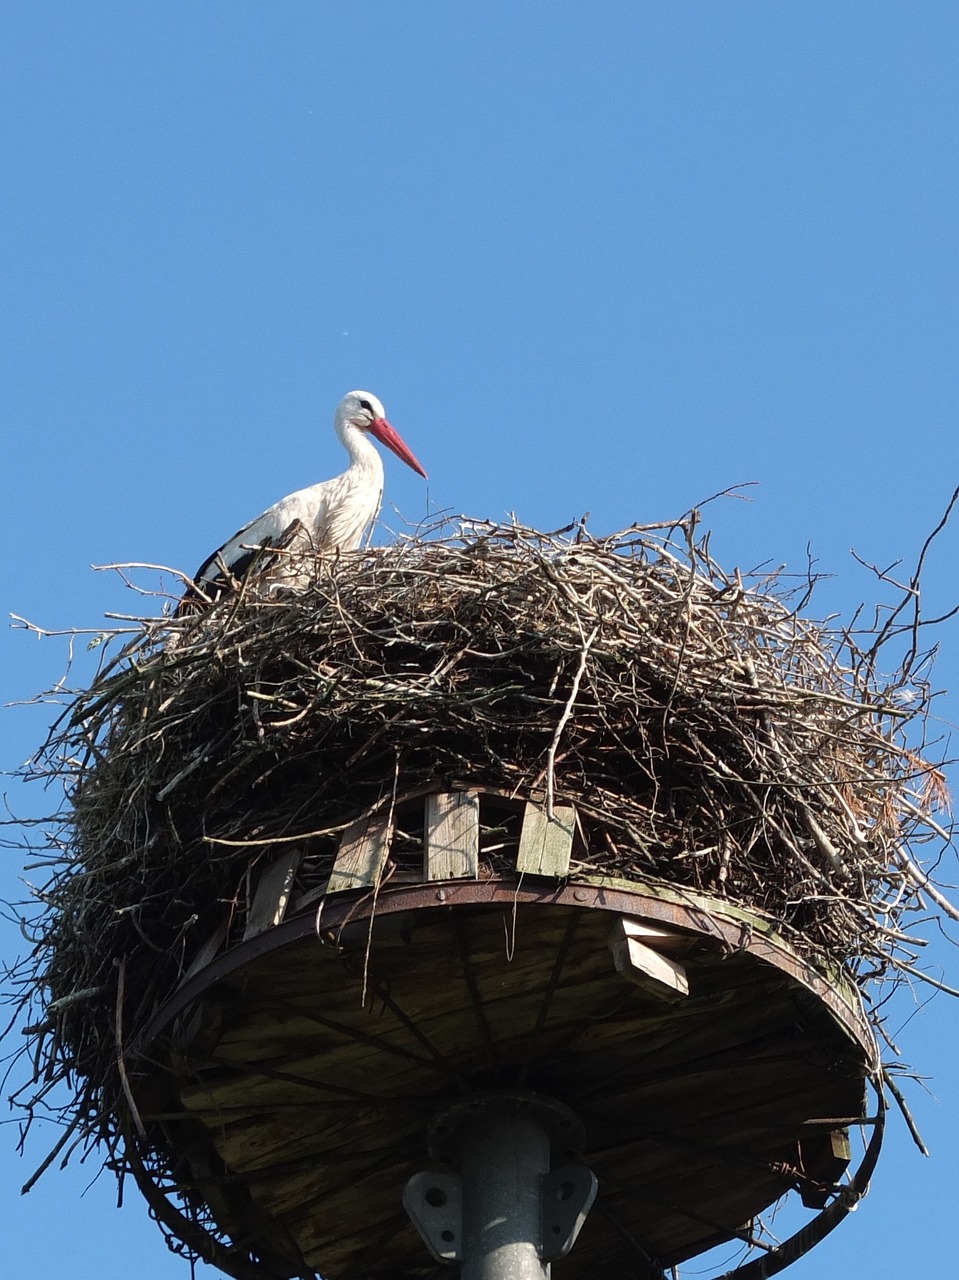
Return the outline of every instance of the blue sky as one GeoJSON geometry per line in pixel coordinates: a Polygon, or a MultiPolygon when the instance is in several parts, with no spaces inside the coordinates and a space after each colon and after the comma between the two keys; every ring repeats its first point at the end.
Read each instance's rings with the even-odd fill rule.
{"type": "MultiPolygon", "coordinates": [[[[588,511],[597,531],[675,516],[724,486],[755,480],[750,502],[724,501],[706,509],[716,555],[729,567],[769,560],[801,569],[808,545],[828,573],[819,611],[850,610],[877,593],[848,550],[878,563],[913,559],[958,481],[959,312],[959,9],[952,3],[633,0],[629,3],[221,0],[82,4],[36,0],[6,6],[0,22],[0,406],[7,442],[2,469],[3,607],[49,627],[88,626],[132,603],[116,579],[90,565],[145,560],[191,570],[237,526],[289,491],[343,469],[330,424],[334,404],[351,386],[372,389],[431,474],[428,485],[390,458],[386,497],[409,522],[440,509],[556,527],[588,511]]],[[[791,1274],[876,1277],[949,1271],[959,1113],[957,1008],[941,997],[919,1015],[903,1000],[901,1045],[937,1095],[910,1094],[934,1157],[924,1162],[895,1122],[871,1195],[855,1215],[791,1274]]],[[[94,1170],[52,1171],[21,1201],[30,1160],[17,1161],[13,1128],[0,1129],[0,1185],[7,1273],[103,1279],[135,1269],[142,1280],[188,1276],[132,1197],[118,1214],[106,1175],[81,1197],[94,1170]]],[[[60,677],[65,648],[2,630],[3,702],[26,698],[60,677]]],[[[3,767],[14,769],[41,740],[50,707],[2,710],[3,767]]],[[[956,525],[937,542],[925,583],[930,613],[956,604],[956,525]]],[[[940,632],[943,733],[959,715],[959,624],[940,632]]],[[[7,803],[22,816],[43,810],[44,798],[8,781],[7,803]]],[[[0,897],[15,895],[16,857],[0,863],[0,897]]],[[[955,951],[939,945],[932,956],[957,978],[955,951]]],[[[6,928],[0,947],[15,954],[20,939],[6,928]]]]}

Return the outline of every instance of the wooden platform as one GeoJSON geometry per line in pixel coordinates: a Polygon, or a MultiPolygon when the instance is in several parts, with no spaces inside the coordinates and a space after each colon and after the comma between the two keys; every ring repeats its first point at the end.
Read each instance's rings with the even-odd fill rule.
{"type": "MultiPolygon", "coordinates": [[[[843,1165],[841,1130],[864,1114],[864,1079],[875,1068],[875,1049],[854,990],[811,969],[760,920],[715,900],[637,884],[516,876],[349,888],[261,918],[244,940],[199,963],[141,1040],[141,1058],[128,1064],[144,1125],[161,1125],[183,1162],[182,1182],[192,1186],[232,1238],[262,1243],[270,1276],[313,1269],[334,1280],[443,1276],[405,1216],[399,1197],[407,1177],[427,1166],[426,1129],[434,1110],[473,1090],[517,1086],[555,1096],[573,1109],[586,1127],[585,1161],[599,1178],[599,1198],[571,1255],[555,1266],[557,1279],[635,1280],[651,1262],[666,1267],[729,1239],[750,1237],[752,1218],[792,1187],[801,1187],[811,1204],[826,1204],[843,1165]],[[631,970],[630,939],[668,962],[631,970]]],[[[470,832],[471,816],[462,806],[441,808],[436,820],[470,832]]],[[[453,852],[436,842],[437,867],[463,852],[459,836],[453,852]]],[[[289,892],[289,874],[273,871],[277,901],[289,892]]],[[[555,857],[540,839],[529,858],[555,857]]],[[[364,874],[355,856],[350,874],[364,874]]]]}

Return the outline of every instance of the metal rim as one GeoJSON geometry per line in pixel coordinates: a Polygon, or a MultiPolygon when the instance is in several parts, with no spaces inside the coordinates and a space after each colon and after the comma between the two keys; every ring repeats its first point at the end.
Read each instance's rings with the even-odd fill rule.
{"type": "MultiPolygon", "coordinates": [[[[483,882],[461,880],[387,886],[331,895],[268,930],[228,949],[186,980],[160,1008],[138,1038],[138,1051],[146,1054],[151,1041],[182,1012],[220,982],[250,962],[312,937],[327,947],[336,947],[343,929],[376,916],[471,907],[529,905],[601,910],[612,914],[637,916],[713,940],[732,953],[747,953],[777,968],[817,997],[866,1058],[866,1072],[879,1097],[878,1115],[872,1120],[873,1130],[858,1170],[830,1204],[791,1237],[762,1256],[715,1275],[712,1280],[764,1280],[787,1267],[824,1238],[849,1214],[866,1192],[877,1161],[882,1140],[885,1106],[878,1078],[878,1052],[864,1011],[781,939],[769,933],[769,922],[755,916],[755,929],[741,907],[727,915],[722,902],[697,895],[685,904],[668,898],[659,887],[647,889],[571,882],[561,883],[502,878],[483,882]]],[[[200,1253],[238,1280],[248,1273],[211,1235],[198,1247],[200,1253]]],[[[159,1187],[153,1185],[153,1196],[180,1217],[159,1187]]],[[[197,1223],[198,1240],[210,1234],[197,1223]]],[[[144,1168],[143,1181],[153,1182],[144,1168]]]]}
{"type": "Polygon", "coordinates": [[[480,882],[459,880],[394,886],[340,893],[323,898],[317,908],[295,914],[276,926],[230,948],[187,979],[157,1011],[136,1040],[141,1053],[170,1022],[211,987],[251,961],[310,937],[333,946],[345,925],[406,912],[474,906],[527,905],[596,909],[619,915],[635,915],[713,939],[732,952],[745,952],[779,969],[820,999],[842,1028],[865,1054],[867,1071],[874,1074],[879,1064],[877,1046],[854,987],[847,982],[848,998],[780,938],[769,935],[767,922],[756,916],[754,926],[740,907],[735,918],[725,912],[721,900],[683,904],[637,887],[630,889],[573,882],[557,885],[502,878],[480,882]]]}

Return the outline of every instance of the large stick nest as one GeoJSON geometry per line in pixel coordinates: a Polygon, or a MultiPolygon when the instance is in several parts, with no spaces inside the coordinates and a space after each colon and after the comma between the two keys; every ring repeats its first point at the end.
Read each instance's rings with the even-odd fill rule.
{"type": "Polygon", "coordinates": [[[34,924],[36,946],[21,975],[24,991],[42,1006],[31,1040],[36,1080],[20,1094],[29,1110],[66,1079],[79,1140],[105,1141],[117,1159],[117,1114],[125,1107],[119,1042],[131,1039],[170,991],[229,903],[240,909],[251,864],[275,853],[274,843],[302,836],[315,874],[329,868],[341,829],[383,796],[470,781],[517,795],[574,802],[583,830],[574,873],[666,882],[714,894],[763,914],[815,961],[844,965],[859,982],[912,966],[905,918],[941,896],[917,864],[915,844],[934,837],[942,774],[922,759],[927,689],[903,669],[884,680],[876,666],[890,629],[855,635],[801,616],[810,584],[729,576],[714,564],[691,519],[668,529],[645,528],[596,540],[580,528],[551,536],[520,527],[473,524],[330,561],[298,561],[299,590],[255,578],[198,617],[147,619],[63,717],[35,771],[66,784],[67,804],[34,924]]]}

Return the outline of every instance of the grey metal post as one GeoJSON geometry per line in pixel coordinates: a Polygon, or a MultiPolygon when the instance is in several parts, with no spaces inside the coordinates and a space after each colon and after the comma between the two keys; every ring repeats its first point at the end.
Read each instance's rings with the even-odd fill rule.
{"type": "Polygon", "coordinates": [[[434,1257],[445,1263],[461,1263],[461,1280],[549,1280],[550,1262],[565,1255],[573,1244],[597,1193],[596,1177],[582,1165],[568,1164],[552,1170],[551,1153],[582,1149],[582,1129],[574,1115],[558,1101],[533,1094],[505,1091],[473,1096],[452,1105],[434,1120],[430,1136],[430,1152],[459,1171],[436,1170],[413,1175],[404,1190],[404,1206],[434,1257]]]}
{"type": "Polygon", "coordinates": [[[463,1185],[464,1261],[461,1280],[547,1280],[550,1266],[540,1260],[541,1178],[550,1171],[550,1137],[544,1128],[528,1117],[507,1111],[491,1112],[464,1130],[459,1141],[463,1185]]]}

